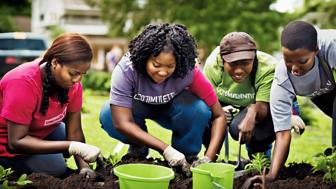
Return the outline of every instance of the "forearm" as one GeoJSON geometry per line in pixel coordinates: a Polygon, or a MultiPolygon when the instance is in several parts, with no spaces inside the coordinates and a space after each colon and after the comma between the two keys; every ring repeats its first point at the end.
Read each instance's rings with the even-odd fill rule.
{"type": "Polygon", "coordinates": [[[9,147],[14,153],[31,154],[41,154],[56,153],[60,153],[68,150],[70,143],[69,141],[50,141],[44,140],[34,137],[28,135],[14,142],[9,143],[9,147]]]}
{"type": "Polygon", "coordinates": [[[254,104],[252,104],[248,106],[248,111],[246,116],[247,116],[251,117],[249,118],[255,120],[255,123],[257,123],[261,122],[266,118],[269,113],[269,104],[265,102],[257,102],[254,104]]]}
{"type": "Polygon", "coordinates": [[[279,176],[279,173],[281,169],[285,163],[287,159],[289,152],[291,140],[291,132],[287,130],[288,131],[281,131],[276,133],[276,139],[274,148],[273,153],[272,161],[270,170],[268,174],[268,177],[272,178],[273,180],[279,176]]]}
{"type": "Polygon", "coordinates": [[[205,155],[211,159],[213,161],[217,159],[216,155],[219,151],[223,143],[225,130],[227,129],[226,120],[225,114],[219,102],[216,102],[211,108],[213,116],[212,118],[211,137],[210,142],[205,155]]]}
{"type": "Polygon", "coordinates": [[[227,126],[223,127],[223,125],[217,124],[214,122],[212,126],[211,132],[211,136],[210,143],[206,151],[205,156],[209,157],[212,161],[215,161],[217,158],[216,154],[218,153],[222,145],[224,139],[224,135],[226,127],[227,126]]]}

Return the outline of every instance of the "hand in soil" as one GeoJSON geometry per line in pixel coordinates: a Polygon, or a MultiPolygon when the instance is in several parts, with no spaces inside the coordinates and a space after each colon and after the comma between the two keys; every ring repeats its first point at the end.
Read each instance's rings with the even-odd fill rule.
{"type": "Polygon", "coordinates": [[[87,178],[96,178],[96,174],[92,169],[85,167],[86,168],[82,168],[79,173],[81,175],[82,175],[87,178]]]}
{"type": "Polygon", "coordinates": [[[270,180],[271,179],[267,179],[266,172],[266,168],[264,167],[262,175],[257,175],[253,177],[247,179],[244,184],[243,183],[242,189],[251,189],[249,188],[258,189],[267,189],[266,185],[270,180]]]}
{"type": "Polygon", "coordinates": [[[185,161],[186,162],[182,164],[182,169],[183,173],[188,177],[192,177],[191,176],[190,164],[185,161]]]}
{"type": "Polygon", "coordinates": [[[105,159],[104,161],[104,158],[101,156],[100,155],[97,159],[97,166],[95,170],[98,174],[105,175],[110,175],[109,171],[107,170],[108,162],[107,164],[105,159]]]}

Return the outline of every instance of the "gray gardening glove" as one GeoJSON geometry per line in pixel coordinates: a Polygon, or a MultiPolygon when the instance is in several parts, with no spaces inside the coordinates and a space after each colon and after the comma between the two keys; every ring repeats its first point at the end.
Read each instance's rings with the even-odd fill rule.
{"type": "Polygon", "coordinates": [[[204,163],[208,163],[212,161],[211,160],[209,157],[205,156],[203,157],[202,158],[197,160],[193,162],[191,166],[193,167],[197,167],[199,165],[204,163]]]}
{"type": "Polygon", "coordinates": [[[96,160],[100,153],[100,149],[98,147],[80,142],[74,141],[72,141],[69,146],[69,148],[68,150],[70,155],[76,155],[84,159],[85,161],[90,163],[96,161],[96,160]]]}
{"type": "Polygon", "coordinates": [[[230,124],[233,118],[233,114],[239,111],[238,110],[238,109],[230,105],[226,106],[225,106],[222,108],[225,113],[227,122],[227,124],[230,124]]]}
{"type": "Polygon", "coordinates": [[[300,116],[296,115],[292,115],[291,118],[291,124],[293,129],[295,133],[299,135],[303,134],[303,133],[305,129],[305,124],[303,120],[302,120],[300,116]]]}
{"type": "Polygon", "coordinates": [[[171,146],[170,145],[164,150],[163,155],[165,159],[168,162],[169,166],[175,167],[176,166],[180,166],[182,167],[182,171],[186,174],[186,176],[190,177],[191,176],[190,165],[186,160],[184,154],[181,153],[175,149],[171,146]]]}

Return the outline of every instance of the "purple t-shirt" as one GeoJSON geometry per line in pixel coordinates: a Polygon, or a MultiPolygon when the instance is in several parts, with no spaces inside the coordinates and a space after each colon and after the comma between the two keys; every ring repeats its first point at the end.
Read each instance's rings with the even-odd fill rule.
{"type": "Polygon", "coordinates": [[[136,72],[130,59],[130,54],[128,53],[123,56],[113,72],[111,81],[110,100],[110,104],[128,108],[132,108],[132,101],[135,100],[150,104],[166,104],[178,94],[184,90],[184,89],[192,84],[194,75],[194,70],[189,71],[187,75],[183,78],[176,78],[170,77],[163,82],[158,84],[153,82],[147,75],[140,74],[136,72]]]}

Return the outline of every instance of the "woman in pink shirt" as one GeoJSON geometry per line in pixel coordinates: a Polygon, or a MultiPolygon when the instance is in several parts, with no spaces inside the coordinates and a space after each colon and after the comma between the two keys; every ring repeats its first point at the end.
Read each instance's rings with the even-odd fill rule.
{"type": "MultiPolygon", "coordinates": [[[[144,157],[148,154],[148,147],[160,151],[171,166],[181,166],[188,172],[188,157],[197,157],[203,142],[207,149],[203,158],[195,161],[193,165],[216,160],[216,155],[220,150],[226,125],[225,115],[209,82],[195,65],[195,60],[197,56],[195,41],[184,26],[177,24],[156,24],[147,26],[129,45],[129,52],[123,57],[114,70],[112,76],[110,100],[103,106],[100,116],[100,120],[103,128],[110,136],[130,145],[129,152],[144,157]],[[154,120],[163,127],[172,130],[172,141],[170,145],[147,133],[145,122],[147,118],[154,120]]],[[[194,158],[190,158],[189,163],[193,162],[194,158]]]]}
{"type": "Polygon", "coordinates": [[[88,162],[94,162],[101,151],[95,146],[86,144],[81,126],[82,86],[80,82],[82,77],[89,70],[92,59],[92,51],[88,42],[81,35],[69,33],[60,36],[52,43],[51,47],[47,50],[42,59],[37,59],[31,62],[23,64],[6,74],[0,82],[0,164],[5,167],[10,167],[19,172],[40,172],[56,176],[60,176],[66,173],[66,165],[62,154],[73,155],[81,174],[88,176],[95,176],[94,172],[89,168],[88,162]]]}

